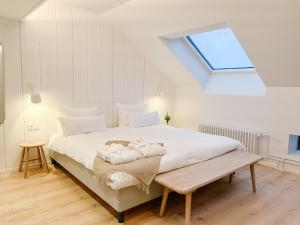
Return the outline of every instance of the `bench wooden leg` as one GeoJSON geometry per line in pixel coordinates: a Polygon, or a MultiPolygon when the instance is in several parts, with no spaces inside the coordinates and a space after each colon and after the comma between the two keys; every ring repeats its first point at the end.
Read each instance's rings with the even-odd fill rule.
{"type": "Polygon", "coordinates": [[[252,188],[254,193],[256,193],[256,185],[255,170],[255,164],[251,164],[253,165],[250,165],[251,178],[252,182],[252,188]]]}
{"type": "Polygon", "coordinates": [[[185,199],[186,197],[185,212],[185,225],[190,225],[191,209],[191,205],[192,193],[188,193],[187,195],[186,193],[185,199]]]}
{"type": "Polygon", "coordinates": [[[166,187],[164,189],[163,195],[162,202],[160,210],[160,216],[163,216],[165,211],[167,201],[170,190],[166,187]]]}

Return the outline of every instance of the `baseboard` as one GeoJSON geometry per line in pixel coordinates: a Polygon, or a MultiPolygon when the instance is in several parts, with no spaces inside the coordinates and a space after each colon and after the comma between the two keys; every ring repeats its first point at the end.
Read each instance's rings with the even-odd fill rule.
{"type": "Polygon", "coordinates": [[[0,175],[4,175],[14,173],[18,171],[18,168],[13,168],[9,169],[6,169],[0,170],[0,175]]]}
{"type": "Polygon", "coordinates": [[[298,161],[285,158],[273,155],[266,155],[263,160],[259,162],[259,164],[277,169],[277,170],[289,172],[300,175],[300,162],[298,161]]]}
{"type": "MultiPolygon", "coordinates": [[[[18,172],[18,168],[11,168],[9,169],[4,169],[0,170],[0,175],[5,175],[18,172]]],[[[51,161],[47,161],[48,165],[52,165],[51,161]]]]}

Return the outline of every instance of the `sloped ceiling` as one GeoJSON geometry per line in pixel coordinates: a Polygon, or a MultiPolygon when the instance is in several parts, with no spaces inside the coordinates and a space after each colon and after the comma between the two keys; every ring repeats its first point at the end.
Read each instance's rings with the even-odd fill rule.
{"type": "MultiPolygon", "coordinates": [[[[57,0],[55,1],[70,5],[74,7],[80,8],[83,9],[97,13],[101,14],[105,12],[121,5],[129,1],[130,0],[57,0]]],[[[49,1],[51,0],[47,0],[49,1]]]]}
{"type": "Polygon", "coordinates": [[[20,19],[29,13],[29,12],[40,4],[44,2],[46,0],[0,0],[0,17],[10,18],[15,19],[20,19]]]}
{"type": "Polygon", "coordinates": [[[245,0],[241,1],[233,0],[132,0],[127,3],[104,14],[104,18],[111,23],[131,40],[135,46],[141,49],[144,53],[160,70],[166,74],[179,85],[195,84],[195,80],[191,76],[160,40],[159,37],[172,33],[197,28],[209,26],[214,24],[225,23],[231,27],[239,39],[263,80],[267,86],[300,86],[300,76],[299,72],[300,56],[300,1],[296,0],[245,0]]]}

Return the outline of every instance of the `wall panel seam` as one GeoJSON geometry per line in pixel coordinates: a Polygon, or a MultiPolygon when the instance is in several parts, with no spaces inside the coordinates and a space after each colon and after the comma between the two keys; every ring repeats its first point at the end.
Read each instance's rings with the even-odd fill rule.
{"type": "MultiPolygon", "coordinates": [[[[25,141],[25,134],[26,130],[24,113],[25,109],[25,97],[24,88],[23,65],[22,47],[22,35],[23,33],[21,23],[23,22],[19,21],[19,35],[20,53],[20,63],[21,61],[20,69],[21,75],[20,73],[21,85],[22,101],[23,117],[23,138],[25,141]]],[[[4,140],[5,142],[5,137],[4,140]]]]}
{"type": "Polygon", "coordinates": [[[112,44],[111,48],[112,54],[111,61],[112,59],[112,70],[111,85],[112,89],[111,87],[111,94],[112,98],[111,101],[112,99],[111,111],[112,115],[111,116],[111,123],[113,127],[114,118],[113,120],[114,116],[113,114],[114,112],[114,70],[115,72],[114,67],[114,39],[115,31],[113,26],[112,28],[112,36],[111,34],[112,40],[112,44]]]}
{"type": "Polygon", "coordinates": [[[89,106],[90,105],[89,98],[89,77],[90,79],[89,74],[89,42],[88,38],[89,38],[88,32],[89,34],[89,18],[88,14],[86,14],[85,18],[86,24],[85,22],[86,30],[86,35],[85,33],[86,39],[86,100],[85,98],[86,103],[85,104],[89,106]]]}
{"type": "Polygon", "coordinates": [[[38,47],[39,61],[39,88],[41,92],[42,89],[42,60],[41,47],[40,26],[40,20],[39,16],[41,15],[37,15],[36,19],[37,21],[37,29],[38,47]]]}
{"type": "Polygon", "coordinates": [[[73,103],[73,108],[75,105],[75,72],[74,57],[74,21],[73,10],[71,7],[71,14],[72,30],[72,57],[73,73],[72,85],[73,87],[72,91],[73,99],[72,97],[73,103]]]}
{"type": "Polygon", "coordinates": [[[57,94],[56,92],[56,102],[59,106],[60,103],[59,102],[60,89],[59,76],[59,58],[58,53],[59,55],[58,50],[58,27],[57,10],[57,4],[54,5],[55,17],[55,29],[56,35],[55,33],[56,43],[56,64],[57,76],[57,80],[56,85],[57,85],[56,90],[57,94]]]}

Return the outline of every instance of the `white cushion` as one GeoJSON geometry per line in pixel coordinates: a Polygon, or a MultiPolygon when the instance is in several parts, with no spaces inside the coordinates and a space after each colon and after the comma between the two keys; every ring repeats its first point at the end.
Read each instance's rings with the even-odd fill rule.
{"type": "Polygon", "coordinates": [[[99,114],[98,109],[97,107],[81,108],[73,108],[64,106],[60,106],[58,109],[59,116],[66,117],[74,117],[91,116],[95,116],[99,114]]]}
{"type": "Polygon", "coordinates": [[[148,113],[128,113],[128,119],[130,127],[144,127],[148,126],[159,125],[160,124],[159,113],[156,111],[148,113]]]}
{"type": "Polygon", "coordinates": [[[129,113],[146,113],[147,111],[147,105],[143,104],[139,105],[134,105],[120,104],[116,104],[117,108],[118,116],[118,123],[119,127],[125,127],[129,126],[127,115],[129,113]]]}
{"type": "Polygon", "coordinates": [[[104,117],[103,115],[100,115],[96,116],[76,117],[59,117],[57,118],[60,123],[62,130],[64,136],[67,136],[86,133],[97,132],[105,130],[106,126],[104,117]]]}

